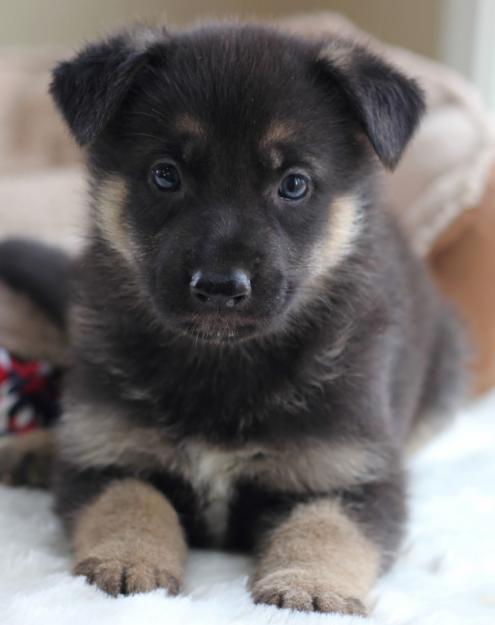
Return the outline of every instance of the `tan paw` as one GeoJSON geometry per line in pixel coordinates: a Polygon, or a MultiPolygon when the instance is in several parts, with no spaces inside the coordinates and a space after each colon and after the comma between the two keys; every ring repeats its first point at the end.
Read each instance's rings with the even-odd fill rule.
{"type": "Polygon", "coordinates": [[[269,574],[255,582],[252,587],[251,592],[254,602],[300,611],[330,612],[366,616],[366,610],[363,604],[359,599],[342,595],[329,585],[319,581],[304,571],[296,569],[289,569],[269,574]]]}
{"type": "Polygon", "coordinates": [[[149,592],[157,588],[164,588],[172,595],[177,595],[180,590],[180,582],[177,576],[166,569],[144,561],[123,561],[115,559],[107,559],[92,557],[76,563],[74,570],[74,575],[82,575],[86,577],[89,583],[94,584],[109,594],[114,596],[149,592]]]}

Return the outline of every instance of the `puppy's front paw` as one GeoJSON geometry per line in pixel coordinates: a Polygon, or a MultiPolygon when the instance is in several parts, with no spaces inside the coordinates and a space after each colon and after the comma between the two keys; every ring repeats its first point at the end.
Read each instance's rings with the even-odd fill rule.
{"type": "Polygon", "coordinates": [[[317,575],[312,576],[309,572],[297,569],[286,569],[269,574],[254,582],[251,591],[254,602],[267,604],[299,611],[332,612],[365,616],[366,612],[364,605],[360,600],[354,597],[348,597],[341,594],[329,584],[318,580],[317,575]]]}
{"type": "Polygon", "coordinates": [[[180,590],[180,579],[165,567],[158,566],[143,559],[123,561],[118,559],[91,557],[76,563],[74,570],[74,575],[82,575],[86,577],[89,583],[94,584],[109,594],[115,596],[122,594],[131,594],[149,592],[157,588],[164,588],[172,595],[177,595],[180,590]]]}

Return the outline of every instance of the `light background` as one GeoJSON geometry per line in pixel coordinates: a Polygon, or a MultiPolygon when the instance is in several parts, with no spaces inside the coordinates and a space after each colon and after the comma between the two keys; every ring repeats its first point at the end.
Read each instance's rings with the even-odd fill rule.
{"type": "Polygon", "coordinates": [[[0,46],[20,46],[44,44],[60,44],[74,47],[137,19],[153,22],[167,22],[180,25],[207,17],[257,16],[272,17],[305,11],[334,10],[343,13],[362,28],[390,43],[402,46],[450,65],[476,84],[487,104],[495,111],[495,0],[229,0],[0,0],[0,46]]]}
{"type": "Polygon", "coordinates": [[[362,27],[390,42],[402,45],[429,56],[438,57],[442,8],[445,0],[330,0],[324,1],[302,0],[73,0],[0,0],[0,44],[75,44],[135,19],[168,20],[181,24],[206,16],[258,15],[273,16],[303,11],[329,9],[343,12],[362,27]]]}

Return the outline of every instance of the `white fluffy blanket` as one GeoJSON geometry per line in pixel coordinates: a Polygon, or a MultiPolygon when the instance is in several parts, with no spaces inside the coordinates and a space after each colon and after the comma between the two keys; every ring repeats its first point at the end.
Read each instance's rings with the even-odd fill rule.
{"type": "MultiPolygon", "coordinates": [[[[416,456],[411,463],[411,523],[402,556],[394,568],[377,586],[373,599],[374,606],[370,625],[493,625],[495,621],[495,397],[494,393],[463,412],[451,428],[416,456]]],[[[253,605],[245,588],[249,559],[210,552],[194,552],[189,561],[186,597],[168,598],[163,591],[114,599],[69,574],[70,559],[68,547],[60,527],[51,510],[52,499],[46,493],[0,487],[0,625],[7,625],[211,625],[281,625],[365,623],[358,617],[293,613],[275,608],[253,605]]]]}

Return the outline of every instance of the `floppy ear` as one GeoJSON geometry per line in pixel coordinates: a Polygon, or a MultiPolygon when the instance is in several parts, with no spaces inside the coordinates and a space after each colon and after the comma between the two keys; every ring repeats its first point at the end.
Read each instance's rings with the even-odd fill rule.
{"type": "Polygon", "coordinates": [[[321,49],[317,63],[326,75],[332,77],[340,86],[349,103],[381,162],[389,169],[393,169],[397,164],[425,109],[425,104],[422,91],[414,80],[408,78],[399,71],[363,47],[348,41],[336,39],[321,49]]]}
{"type": "Polygon", "coordinates": [[[92,143],[108,123],[128,92],[137,73],[147,63],[149,46],[164,38],[165,33],[162,29],[155,31],[149,30],[127,32],[86,47],[72,59],[61,63],[54,69],[50,92],[78,143],[83,146],[92,143]]]}

